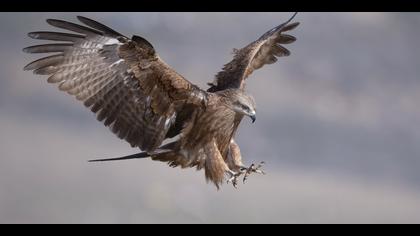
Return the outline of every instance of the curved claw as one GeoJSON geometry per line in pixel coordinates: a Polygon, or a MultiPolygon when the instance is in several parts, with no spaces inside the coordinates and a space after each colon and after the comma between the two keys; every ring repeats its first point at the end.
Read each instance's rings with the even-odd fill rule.
{"type": "Polygon", "coordinates": [[[255,164],[252,164],[247,168],[246,169],[243,180],[243,183],[245,183],[247,179],[252,172],[261,174],[265,175],[266,174],[262,169],[261,171],[261,167],[266,163],[262,161],[262,162],[259,163],[258,166],[255,167],[255,164]]]}
{"type": "Polygon", "coordinates": [[[230,177],[227,181],[227,184],[232,183],[232,184],[236,189],[237,187],[238,181],[238,177],[242,175],[243,172],[241,171],[237,173],[232,171],[230,171],[226,172],[230,175],[230,177]]]}
{"type": "Polygon", "coordinates": [[[260,168],[265,164],[265,162],[261,162],[256,166],[254,163],[249,166],[250,167],[241,166],[239,171],[237,172],[232,171],[230,170],[226,173],[230,175],[230,177],[227,181],[227,184],[233,183],[231,184],[236,188],[237,188],[238,182],[238,176],[239,178],[242,174],[244,175],[243,179],[243,183],[245,183],[249,175],[254,172],[255,173],[263,174],[263,175],[267,174],[260,168]]]}
{"type": "Polygon", "coordinates": [[[231,178],[230,177],[227,181],[227,184],[232,183],[232,184],[236,189],[237,187],[238,181],[238,177],[241,175],[236,173],[232,175],[231,178]]]}
{"type": "Polygon", "coordinates": [[[237,177],[233,176],[231,178],[227,180],[227,184],[232,183],[233,187],[237,188],[237,177]]]}

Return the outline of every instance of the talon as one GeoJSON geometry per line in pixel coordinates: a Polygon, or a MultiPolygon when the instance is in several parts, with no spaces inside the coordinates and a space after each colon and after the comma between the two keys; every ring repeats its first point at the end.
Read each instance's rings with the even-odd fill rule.
{"type": "Polygon", "coordinates": [[[249,176],[252,172],[261,174],[265,175],[265,172],[260,168],[266,163],[262,161],[262,162],[259,163],[257,167],[256,165],[256,168],[254,163],[249,166],[248,168],[242,167],[245,171],[246,170],[244,175],[243,182],[244,183],[245,183],[249,176]]]}
{"type": "Polygon", "coordinates": [[[258,173],[265,175],[266,174],[262,169],[261,171],[261,167],[266,163],[263,161],[261,162],[260,163],[255,169],[255,172],[258,173]]]}
{"type": "Polygon", "coordinates": [[[229,173],[231,177],[227,180],[227,184],[232,183],[232,184],[236,189],[237,187],[238,181],[238,177],[243,173],[241,172],[236,173],[232,171],[228,171],[227,173],[229,173]]]}
{"type": "Polygon", "coordinates": [[[251,164],[246,170],[243,180],[243,183],[245,183],[245,181],[246,181],[248,177],[251,173],[253,170],[255,165],[253,164],[251,164]]]}
{"type": "Polygon", "coordinates": [[[238,177],[241,177],[239,176],[244,175],[243,179],[243,183],[245,183],[251,173],[257,173],[265,175],[265,172],[260,168],[266,163],[262,161],[256,166],[253,162],[249,167],[241,166],[240,165],[239,170],[237,173],[231,170],[228,170],[227,172],[230,176],[231,177],[227,180],[227,184],[233,183],[231,184],[236,188],[237,188],[238,182],[238,177]]]}
{"type": "Polygon", "coordinates": [[[232,183],[232,184],[236,189],[237,187],[237,176],[233,176],[227,180],[227,184],[232,183]]]}

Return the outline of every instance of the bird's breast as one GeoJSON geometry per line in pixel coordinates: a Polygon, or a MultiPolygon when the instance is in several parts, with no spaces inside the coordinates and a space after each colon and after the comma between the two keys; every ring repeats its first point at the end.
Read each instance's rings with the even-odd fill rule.
{"type": "Polygon", "coordinates": [[[195,125],[196,134],[194,138],[201,141],[206,143],[210,142],[214,140],[222,154],[227,147],[231,139],[235,132],[238,125],[238,118],[236,113],[232,110],[227,107],[223,106],[210,106],[198,116],[195,125]]]}

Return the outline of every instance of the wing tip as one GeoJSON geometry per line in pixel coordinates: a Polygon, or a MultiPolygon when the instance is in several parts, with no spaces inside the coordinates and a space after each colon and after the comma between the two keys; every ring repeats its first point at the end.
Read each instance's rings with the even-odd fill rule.
{"type": "Polygon", "coordinates": [[[299,12],[295,12],[289,20],[288,22],[290,22],[293,18],[294,20],[294,18],[298,13],[299,12]]]}
{"type": "Polygon", "coordinates": [[[283,32],[290,31],[296,28],[300,23],[301,22],[295,22],[288,24],[288,23],[282,28],[280,32],[283,32]]]}
{"type": "Polygon", "coordinates": [[[295,23],[291,23],[291,25],[296,25],[296,26],[300,25],[300,22],[293,22],[295,23]]]}
{"type": "Polygon", "coordinates": [[[89,22],[98,23],[92,19],[89,18],[84,16],[79,15],[75,17],[77,18],[77,19],[84,24],[89,25],[89,22]]]}
{"type": "Polygon", "coordinates": [[[47,20],[46,18],[46,22],[51,25],[55,26],[56,23],[63,22],[62,20],[48,18],[47,20]]]}
{"type": "Polygon", "coordinates": [[[27,36],[30,38],[37,39],[38,38],[38,34],[35,32],[31,32],[27,33],[27,36]]]}
{"type": "Polygon", "coordinates": [[[33,61],[29,63],[23,67],[24,72],[25,71],[29,71],[37,69],[36,68],[35,64],[36,62],[37,61],[33,61]]]}
{"type": "Polygon", "coordinates": [[[298,12],[295,12],[290,19],[286,21],[286,22],[281,25],[284,26],[280,28],[284,28],[280,31],[282,32],[289,31],[297,27],[300,23],[301,22],[296,22],[290,23],[295,17],[296,16],[298,12]]]}
{"type": "Polygon", "coordinates": [[[28,71],[32,70],[28,68],[29,64],[23,67],[23,71],[28,71]]]}
{"type": "Polygon", "coordinates": [[[31,47],[26,47],[21,50],[25,53],[30,53],[28,48],[29,48],[31,47]]]}
{"type": "Polygon", "coordinates": [[[78,20],[82,20],[86,19],[91,20],[89,18],[79,15],[77,16],[76,16],[78,20]]]}

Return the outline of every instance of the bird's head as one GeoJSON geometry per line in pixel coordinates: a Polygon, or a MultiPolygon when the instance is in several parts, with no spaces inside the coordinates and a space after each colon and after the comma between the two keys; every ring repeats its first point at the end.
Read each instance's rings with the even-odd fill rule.
{"type": "Polygon", "coordinates": [[[250,117],[253,123],[255,122],[256,118],[256,106],[255,101],[252,96],[249,95],[249,94],[242,90],[238,89],[234,89],[230,90],[224,90],[223,95],[227,100],[226,104],[234,111],[239,114],[245,115],[250,117]]]}

